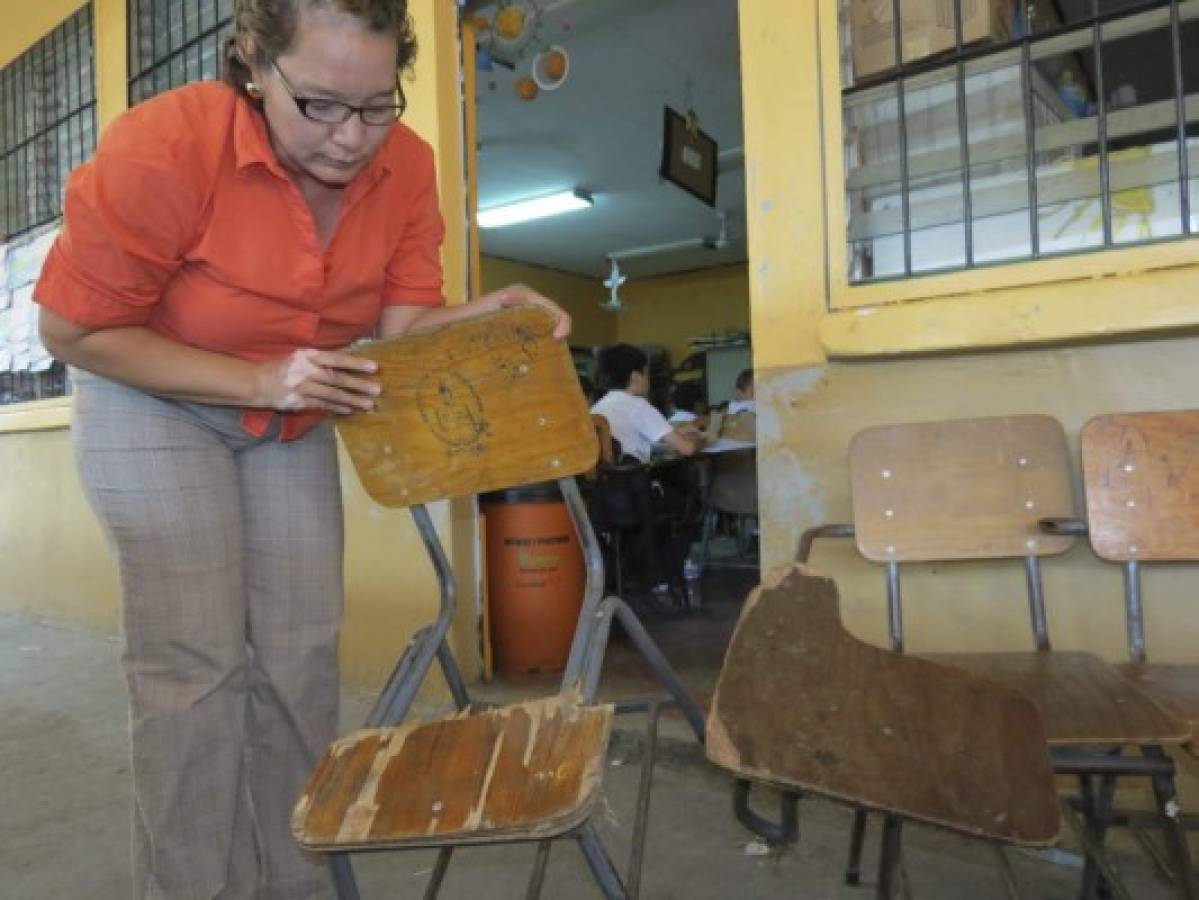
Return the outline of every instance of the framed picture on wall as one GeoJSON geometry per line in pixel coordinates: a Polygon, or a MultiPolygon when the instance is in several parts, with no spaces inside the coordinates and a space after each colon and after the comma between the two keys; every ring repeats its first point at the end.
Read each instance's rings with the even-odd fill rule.
{"type": "Polygon", "coordinates": [[[717,145],[715,140],[698,128],[694,114],[684,115],[666,106],[664,110],[664,132],[660,176],[691,194],[709,206],[715,206],[717,189],[717,145]]]}

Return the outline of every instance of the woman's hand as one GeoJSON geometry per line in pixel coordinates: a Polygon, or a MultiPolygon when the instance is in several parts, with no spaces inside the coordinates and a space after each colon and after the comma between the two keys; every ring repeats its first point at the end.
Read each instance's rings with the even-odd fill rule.
{"type": "Polygon", "coordinates": [[[308,409],[319,409],[341,414],[373,409],[380,390],[378,383],[360,375],[377,372],[377,363],[345,353],[312,349],[298,349],[286,357],[257,365],[254,405],[284,411],[308,409]]]}
{"type": "Polygon", "coordinates": [[[496,309],[525,305],[541,306],[555,318],[554,338],[563,339],[571,333],[572,321],[570,315],[553,301],[525,285],[517,284],[500,289],[480,298],[480,302],[490,304],[496,309]]]}

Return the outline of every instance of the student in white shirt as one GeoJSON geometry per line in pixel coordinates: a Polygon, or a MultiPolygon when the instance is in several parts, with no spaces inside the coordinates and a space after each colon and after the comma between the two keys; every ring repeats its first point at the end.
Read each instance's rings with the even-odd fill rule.
{"type": "Polygon", "coordinates": [[[645,463],[650,461],[653,443],[664,442],[680,455],[691,456],[703,447],[703,437],[697,432],[674,428],[657,409],[646,400],[649,386],[649,360],[644,352],[630,344],[617,344],[602,350],[599,361],[601,382],[609,391],[591,407],[592,414],[601,415],[607,419],[614,439],[619,442],[623,453],[645,463]]]}
{"type": "MultiPolygon", "coordinates": [[[[615,441],[620,444],[621,454],[648,464],[654,443],[664,442],[680,455],[691,456],[703,447],[704,437],[693,429],[688,431],[676,430],[646,398],[649,386],[648,358],[640,349],[627,344],[619,344],[603,349],[599,359],[601,384],[609,390],[592,408],[592,413],[606,417],[615,441]]],[[[639,509],[640,521],[638,546],[653,587],[652,594],[663,596],[674,593],[681,598],[682,564],[693,537],[692,531],[672,516],[670,510],[680,507],[678,488],[647,471],[640,482],[635,478],[625,484],[641,486],[629,498],[639,509]]]]}

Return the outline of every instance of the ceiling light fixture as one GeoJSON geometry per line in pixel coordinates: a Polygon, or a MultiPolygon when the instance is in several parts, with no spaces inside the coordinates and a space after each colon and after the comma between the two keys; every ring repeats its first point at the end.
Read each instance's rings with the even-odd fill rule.
{"type": "Polygon", "coordinates": [[[482,228],[494,228],[551,216],[575,210],[584,209],[592,206],[594,201],[591,195],[576,189],[527,200],[492,207],[478,212],[478,225],[482,228]]]}

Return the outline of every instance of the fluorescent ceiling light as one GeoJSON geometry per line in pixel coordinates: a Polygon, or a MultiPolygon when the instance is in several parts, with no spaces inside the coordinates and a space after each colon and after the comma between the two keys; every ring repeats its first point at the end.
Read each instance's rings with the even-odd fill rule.
{"type": "Polygon", "coordinates": [[[592,206],[594,201],[591,196],[579,190],[569,190],[537,198],[502,205],[478,211],[478,225],[483,228],[499,227],[551,216],[592,206]]]}

